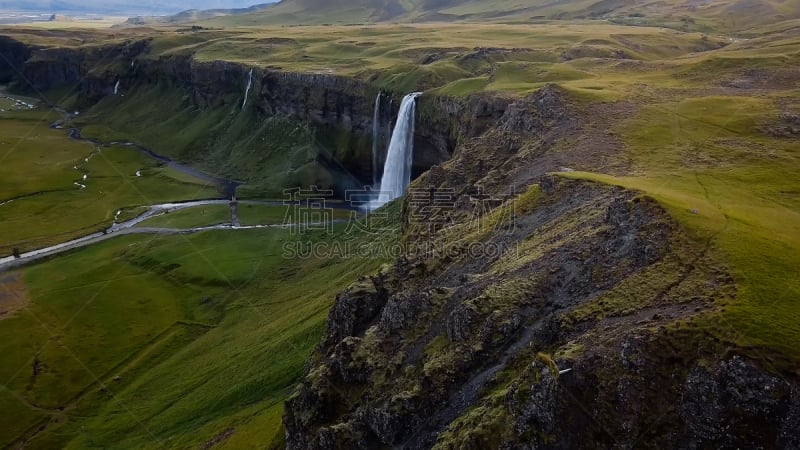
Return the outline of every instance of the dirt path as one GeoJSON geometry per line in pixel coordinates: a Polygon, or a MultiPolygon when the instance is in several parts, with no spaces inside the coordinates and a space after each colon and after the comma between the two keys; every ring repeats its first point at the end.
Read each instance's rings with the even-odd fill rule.
{"type": "Polygon", "coordinates": [[[0,320],[10,317],[15,313],[25,308],[29,301],[28,293],[22,277],[20,273],[11,273],[7,274],[0,274],[0,320]]]}

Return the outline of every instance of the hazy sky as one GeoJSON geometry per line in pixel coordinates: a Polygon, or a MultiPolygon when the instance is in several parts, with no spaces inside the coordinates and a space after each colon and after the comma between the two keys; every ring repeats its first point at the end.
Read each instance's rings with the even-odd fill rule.
{"type": "Polygon", "coordinates": [[[172,13],[190,9],[241,8],[263,3],[269,3],[276,0],[127,0],[0,0],[0,11],[29,11],[52,12],[87,12],[110,13],[114,12],[125,13],[146,14],[150,13],[155,14],[172,13]]]}

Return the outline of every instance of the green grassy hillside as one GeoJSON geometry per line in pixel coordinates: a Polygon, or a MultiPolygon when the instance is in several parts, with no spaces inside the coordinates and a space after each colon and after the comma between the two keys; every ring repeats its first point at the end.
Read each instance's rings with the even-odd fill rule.
{"type": "Polygon", "coordinates": [[[179,174],[134,149],[123,147],[108,147],[98,150],[95,146],[69,139],[67,130],[50,129],[48,124],[60,117],[56,112],[43,110],[0,113],[0,204],[0,255],[7,256],[15,248],[23,252],[59,243],[104,229],[111,225],[118,211],[167,201],[217,198],[221,195],[215,188],[198,179],[179,174]]]}
{"type": "Polygon", "coordinates": [[[632,2],[620,0],[575,0],[567,2],[554,2],[542,0],[375,0],[284,0],[277,4],[249,14],[213,18],[205,23],[218,26],[253,26],[297,24],[309,25],[318,24],[337,25],[382,22],[466,21],[483,22],[487,21],[527,23],[554,20],[599,19],[640,26],[665,26],[676,29],[727,32],[739,31],[752,27],[798,18],[800,14],[800,4],[775,0],[728,0],[717,2],[698,3],[675,0],[656,2],[632,2]]]}
{"type": "Polygon", "coordinates": [[[800,169],[800,151],[796,139],[776,138],[765,132],[765,124],[780,117],[784,99],[800,106],[798,91],[788,97],[783,93],[754,98],[735,96],[706,96],[678,101],[659,102],[645,108],[635,117],[620,124],[616,130],[626,139],[626,154],[633,164],[636,175],[613,177],[599,174],[571,173],[567,176],[586,178],[619,185],[648,193],[669,208],[670,212],[698,235],[719,250],[731,267],[739,289],[736,301],[706,318],[703,325],[713,333],[731,341],[776,369],[793,370],[800,356],[796,343],[800,342],[799,309],[800,286],[796,276],[800,252],[800,182],[792,175],[800,169]]]}
{"type": "MultiPolygon", "coordinates": [[[[15,279],[22,284],[27,306],[10,317],[0,320],[0,411],[6,419],[0,430],[0,444],[25,441],[28,448],[175,448],[198,447],[219,437],[223,448],[237,448],[252,442],[280,445],[282,401],[301,373],[304,361],[321,334],[328,308],[337,293],[362,274],[376,271],[385,259],[284,258],[282,244],[294,241],[341,241],[372,242],[377,236],[347,233],[338,225],[336,234],[291,235],[289,231],[273,229],[211,232],[187,236],[131,236],[117,238],[11,274],[3,274],[0,286],[7,289],[15,279]]],[[[385,233],[374,244],[393,242],[397,234],[385,233]]]]}
{"type": "Polygon", "coordinates": [[[184,90],[163,83],[151,86],[135,87],[134,95],[105,98],[80,117],[76,124],[83,126],[85,135],[105,140],[129,138],[159,153],[183,162],[190,163],[211,173],[245,182],[239,194],[282,199],[284,189],[294,186],[332,186],[337,176],[315,162],[316,155],[321,151],[312,128],[306,124],[283,118],[264,119],[254,107],[241,110],[237,99],[227,105],[212,107],[201,111],[192,104],[184,90]]]}

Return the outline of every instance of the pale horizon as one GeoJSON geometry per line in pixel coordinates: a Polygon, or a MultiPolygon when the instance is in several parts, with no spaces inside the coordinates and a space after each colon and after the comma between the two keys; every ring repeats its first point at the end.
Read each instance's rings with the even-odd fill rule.
{"type": "Polygon", "coordinates": [[[216,0],[194,1],[180,0],[157,2],[153,1],[145,2],[135,2],[127,0],[91,1],[72,0],[58,1],[4,1],[0,2],[0,14],[4,15],[19,14],[52,14],[75,15],[107,15],[124,16],[147,15],[167,15],[189,10],[232,9],[238,9],[270,3],[277,3],[277,0],[216,0]]]}

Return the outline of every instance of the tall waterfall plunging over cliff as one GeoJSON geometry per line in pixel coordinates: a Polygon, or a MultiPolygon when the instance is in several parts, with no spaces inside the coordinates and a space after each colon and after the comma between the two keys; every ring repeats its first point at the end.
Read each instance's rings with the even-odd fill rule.
{"type": "Polygon", "coordinates": [[[404,195],[406,187],[410,184],[413,155],[413,146],[416,100],[422,93],[414,93],[404,96],[398,114],[397,122],[393,131],[387,154],[381,181],[379,198],[375,206],[380,206],[394,199],[404,195]]]}
{"type": "Polygon", "coordinates": [[[113,90],[114,95],[118,95],[119,92],[120,80],[117,80],[114,87],[114,92],[113,90]]]}
{"type": "Polygon", "coordinates": [[[373,118],[373,136],[372,159],[373,186],[377,187],[380,182],[381,171],[383,170],[382,163],[383,165],[381,138],[381,122],[380,118],[381,108],[381,104],[383,95],[380,91],[376,97],[373,118]]]}
{"type": "Polygon", "coordinates": [[[248,95],[252,85],[252,81],[253,69],[251,68],[249,72],[247,85],[246,86],[243,103],[241,108],[243,111],[245,107],[247,102],[248,95]]]}

